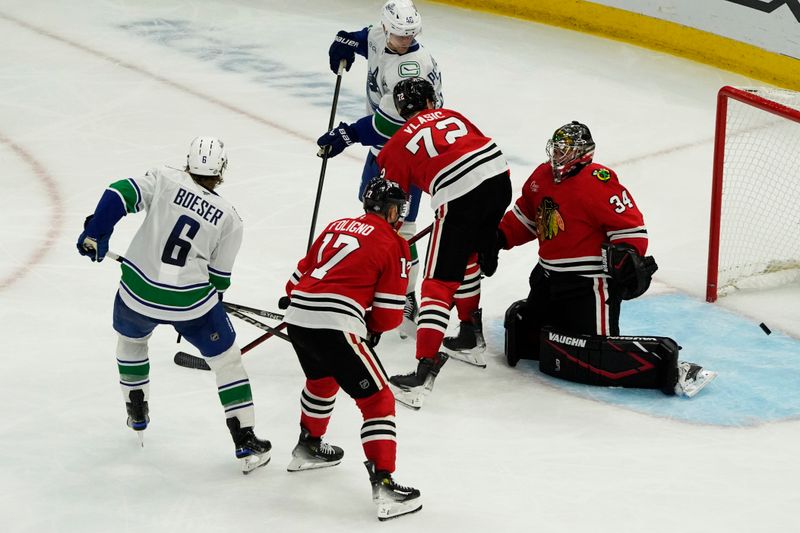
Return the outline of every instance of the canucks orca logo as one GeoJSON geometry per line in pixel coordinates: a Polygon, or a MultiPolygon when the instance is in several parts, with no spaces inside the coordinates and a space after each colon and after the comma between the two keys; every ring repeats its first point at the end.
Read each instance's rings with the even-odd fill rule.
{"type": "Polygon", "coordinates": [[[379,93],[380,89],[378,85],[378,77],[379,67],[376,66],[375,71],[368,71],[367,82],[368,88],[370,92],[379,93]]]}
{"type": "Polygon", "coordinates": [[[593,171],[591,174],[599,180],[603,182],[610,180],[611,174],[609,170],[605,168],[601,168],[593,171]]]}
{"type": "Polygon", "coordinates": [[[565,224],[563,219],[558,210],[559,208],[558,204],[550,197],[545,197],[542,201],[537,210],[536,219],[535,219],[537,234],[540,241],[546,240],[550,240],[556,237],[559,231],[565,231],[565,224]]]}

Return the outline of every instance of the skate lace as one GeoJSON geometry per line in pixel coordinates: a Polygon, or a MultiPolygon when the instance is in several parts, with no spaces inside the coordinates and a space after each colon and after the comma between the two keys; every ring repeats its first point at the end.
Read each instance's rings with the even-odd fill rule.
{"type": "Polygon", "coordinates": [[[415,297],[411,296],[407,296],[404,307],[404,317],[413,320],[417,312],[417,305],[415,297]]]}
{"type": "Polygon", "coordinates": [[[331,455],[335,453],[333,447],[329,444],[327,442],[321,441],[319,445],[318,450],[321,454],[327,455],[331,455]]]}
{"type": "Polygon", "coordinates": [[[395,490],[405,492],[409,492],[412,490],[411,487],[401,485],[394,480],[391,476],[388,476],[383,479],[382,483],[386,486],[395,490]]]}

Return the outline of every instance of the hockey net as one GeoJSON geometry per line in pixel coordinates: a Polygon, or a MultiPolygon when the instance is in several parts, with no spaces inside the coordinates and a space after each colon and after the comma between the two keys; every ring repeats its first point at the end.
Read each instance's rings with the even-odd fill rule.
{"type": "Polygon", "coordinates": [[[800,92],[768,88],[751,89],[724,87],[718,93],[706,299],[710,302],[739,289],[760,289],[776,287],[800,280],[800,92]]]}

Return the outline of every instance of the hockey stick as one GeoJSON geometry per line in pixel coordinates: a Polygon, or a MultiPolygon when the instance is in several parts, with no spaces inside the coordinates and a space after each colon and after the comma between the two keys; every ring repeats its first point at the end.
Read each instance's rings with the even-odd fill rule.
{"type": "MultiPolygon", "coordinates": [[[[310,249],[313,242],[315,230],[321,198],[322,191],[328,158],[328,149],[322,153],[322,159],[321,168],[316,195],[307,246],[307,250],[310,249]]],[[[332,107],[329,122],[328,131],[333,129],[334,122],[342,78],[342,74],[346,64],[346,60],[342,59],[339,65],[333,98],[332,107]]]]}
{"type": "MultiPolygon", "coordinates": [[[[286,327],[286,323],[281,323],[277,327],[273,328],[240,313],[239,310],[252,312],[261,316],[278,320],[283,320],[283,315],[236,304],[228,303],[222,303],[228,312],[268,332],[247,345],[242,350],[242,354],[254,348],[272,336],[278,336],[289,341],[289,337],[280,332],[286,327]]],[[[181,351],[177,353],[174,358],[174,362],[180,366],[199,369],[210,370],[206,362],[201,358],[181,351]]],[[[124,257],[112,251],[108,251],[105,256],[120,263],[124,263],[124,257]]],[[[180,342],[180,333],[177,341],[180,342]]]]}
{"type": "Polygon", "coordinates": [[[226,308],[226,310],[229,314],[263,330],[286,341],[291,342],[289,336],[281,332],[275,327],[269,326],[241,312],[231,308],[226,308]]]}
{"type": "MultiPolygon", "coordinates": [[[[416,242],[427,235],[432,231],[433,223],[416,234],[407,241],[410,245],[416,242]]],[[[268,332],[253,341],[251,345],[255,346],[259,344],[271,336],[273,335],[268,332]]],[[[236,306],[242,311],[251,310],[258,315],[260,311],[253,308],[248,309],[243,306],[236,306]]],[[[268,318],[272,318],[264,314],[259,316],[265,316],[268,318]]],[[[244,348],[243,351],[244,354],[244,348]]]]}
{"type": "MultiPolygon", "coordinates": [[[[174,364],[187,368],[203,370],[210,370],[210,368],[205,360],[201,357],[192,355],[182,351],[178,351],[174,357],[174,364]]],[[[273,333],[268,332],[253,341],[244,347],[243,347],[241,351],[243,355],[271,337],[273,336],[273,333]]],[[[285,323],[281,323],[274,329],[277,331],[283,330],[288,325],[285,323]]]]}
{"type": "MultiPolygon", "coordinates": [[[[287,341],[291,342],[290,337],[281,331],[288,325],[283,322],[274,328],[263,323],[238,311],[229,308],[225,310],[230,314],[268,332],[246,346],[241,350],[242,355],[272,336],[276,336],[287,341]]],[[[183,351],[179,351],[175,355],[173,360],[176,365],[192,369],[207,370],[211,370],[206,361],[201,357],[192,355],[183,351]]]]}
{"type": "Polygon", "coordinates": [[[419,240],[429,234],[432,230],[434,224],[431,224],[416,234],[407,241],[409,245],[416,243],[419,240]]]}
{"type": "MultiPolygon", "coordinates": [[[[268,339],[273,336],[278,336],[285,340],[290,340],[289,337],[280,332],[288,325],[284,322],[273,328],[241,313],[243,311],[251,312],[260,316],[281,320],[283,319],[283,315],[246,306],[225,302],[224,305],[229,313],[236,317],[246,321],[266,331],[267,332],[242,348],[242,354],[244,354],[268,339]]],[[[187,368],[203,370],[210,370],[210,368],[203,358],[180,351],[174,355],[174,364],[187,368]]],[[[431,224],[408,240],[408,244],[413,244],[430,233],[432,229],[433,225],[431,224]]]]}
{"type": "Polygon", "coordinates": [[[248,312],[256,315],[261,317],[268,318],[276,320],[283,320],[284,315],[277,313],[269,311],[259,309],[231,302],[222,302],[226,309],[231,309],[237,311],[244,312],[248,312]]]}

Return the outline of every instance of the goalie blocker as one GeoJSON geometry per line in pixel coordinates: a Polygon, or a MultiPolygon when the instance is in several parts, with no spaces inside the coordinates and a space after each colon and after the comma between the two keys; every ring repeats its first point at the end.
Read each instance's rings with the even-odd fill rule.
{"type": "Polygon", "coordinates": [[[520,359],[539,360],[540,371],[558,378],[590,385],[658,389],[668,395],[675,395],[675,386],[678,381],[678,353],[680,348],[674,340],[665,337],[608,336],[592,335],[571,335],[544,328],[539,339],[533,339],[531,335],[526,335],[524,320],[525,299],[516,302],[507,310],[505,320],[505,353],[510,366],[515,366],[520,359]]]}

